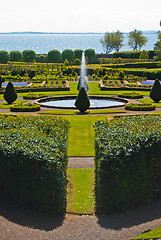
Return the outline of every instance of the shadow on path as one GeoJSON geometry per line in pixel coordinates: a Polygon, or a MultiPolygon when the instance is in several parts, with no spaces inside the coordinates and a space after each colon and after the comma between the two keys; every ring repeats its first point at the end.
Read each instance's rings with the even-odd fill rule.
{"type": "Polygon", "coordinates": [[[18,205],[14,203],[15,204],[11,203],[7,202],[8,203],[0,202],[0,215],[7,219],[7,220],[20,225],[29,227],[30,228],[48,231],[50,231],[59,227],[62,225],[64,220],[65,216],[63,216],[55,217],[48,214],[36,212],[26,208],[18,205]]]}
{"type": "Polygon", "coordinates": [[[130,210],[129,211],[125,213],[106,216],[98,216],[98,224],[102,227],[106,229],[120,230],[124,228],[128,228],[152,221],[161,218],[161,200],[157,201],[154,201],[144,206],[130,210]]]}

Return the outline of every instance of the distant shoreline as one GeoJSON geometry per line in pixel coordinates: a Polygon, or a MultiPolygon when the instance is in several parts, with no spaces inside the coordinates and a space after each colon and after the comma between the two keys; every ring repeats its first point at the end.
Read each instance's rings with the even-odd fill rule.
{"type": "MultiPolygon", "coordinates": [[[[104,34],[106,33],[96,32],[39,32],[25,31],[27,32],[23,31],[25,32],[0,32],[0,34],[74,34],[72,35],[77,34],[104,34]]],[[[144,35],[145,34],[155,34],[159,31],[155,30],[145,30],[147,31],[142,31],[144,35]]],[[[127,34],[130,32],[123,32],[123,34],[127,34]]]]}

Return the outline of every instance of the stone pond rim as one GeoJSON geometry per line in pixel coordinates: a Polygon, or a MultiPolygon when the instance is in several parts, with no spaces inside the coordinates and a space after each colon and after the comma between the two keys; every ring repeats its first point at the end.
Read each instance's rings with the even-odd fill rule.
{"type": "MultiPolygon", "coordinates": [[[[56,109],[72,109],[76,110],[78,109],[74,106],[72,107],[64,106],[54,106],[54,102],[64,100],[66,101],[71,100],[75,100],[76,98],[76,96],[64,96],[60,97],[47,97],[35,100],[35,103],[40,105],[42,107],[46,107],[56,109]],[[53,102],[53,106],[44,103],[47,102],[51,102],[51,101],[53,102]]],[[[99,96],[89,96],[89,99],[92,100],[92,99],[101,101],[102,100],[107,100],[107,102],[111,101],[115,101],[116,103],[114,106],[113,105],[107,106],[108,105],[104,106],[103,105],[98,107],[92,106],[91,105],[89,109],[102,109],[113,108],[125,106],[126,103],[129,103],[129,100],[124,98],[124,99],[119,97],[115,97],[99,96]],[[117,101],[118,103],[117,105],[117,101]]]]}

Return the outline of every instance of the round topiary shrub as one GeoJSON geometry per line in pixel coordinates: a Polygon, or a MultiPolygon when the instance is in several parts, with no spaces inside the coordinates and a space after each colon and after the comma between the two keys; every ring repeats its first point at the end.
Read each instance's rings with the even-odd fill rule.
{"type": "Polygon", "coordinates": [[[10,111],[15,112],[33,112],[38,111],[40,110],[40,106],[36,104],[26,103],[28,104],[19,104],[13,105],[10,107],[10,111]]]}
{"type": "Polygon", "coordinates": [[[138,99],[143,98],[143,95],[135,92],[130,92],[132,93],[123,93],[118,95],[118,97],[120,97],[130,99],[138,99]]]}
{"type": "Polygon", "coordinates": [[[14,102],[17,98],[17,94],[12,83],[10,81],[7,85],[7,86],[4,93],[4,98],[8,104],[10,104],[14,102]]]}
{"type": "Polygon", "coordinates": [[[76,99],[75,105],[78,110],[83,113],[84,112],[89,108],[90,104],[90,102],[88,96],[84,87],[83,86],[80,90],[76,99]]]}
{"type": "Polygon", "coordinates": [[[79,66],[77,65],[81,65],[81,60],[78,58],[77,57],[74,61],[74,65],[79,66]]]}
{"type": "Polygon", "coordinates": [[[125,107],[126,110],[139,111],[150,111],[155,110],[155,105],[151,104],[139,103],[132,103],[125,105],[125,107]]]}
{"type": "Polygon", "coordinates": [[[24,99],[34,100],[37,99],[47,97],[49,96],[45,94],[28,93],[24,95],[23,98],[24,99]]]}

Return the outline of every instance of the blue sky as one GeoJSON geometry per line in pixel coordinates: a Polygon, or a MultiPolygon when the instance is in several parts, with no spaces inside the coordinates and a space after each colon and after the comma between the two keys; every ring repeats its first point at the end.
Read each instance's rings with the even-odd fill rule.
{"type": "Polygon", "coordinates": [[[42,0],[44,1],[36,0],[27,0],[26,2],[21,0],[9,0],[1,2],[0,27],[0,32],[27,31],[63,32],[109,32],[119,30],[123,32],[128,32],[134,30],[135,28],[139,30],[161,30],[159,23],[161,19],[161,0],[156,0],[151,1],[143,0],[115,0],[111,1],[105,0],[96,1],[92,0],[83,0],[79,1],[73,0],[42,0]]]}

